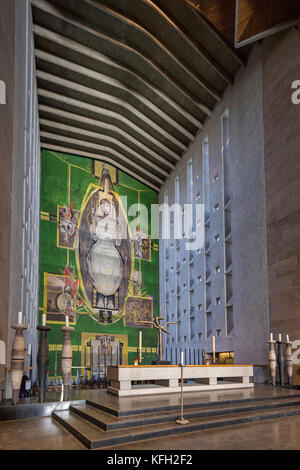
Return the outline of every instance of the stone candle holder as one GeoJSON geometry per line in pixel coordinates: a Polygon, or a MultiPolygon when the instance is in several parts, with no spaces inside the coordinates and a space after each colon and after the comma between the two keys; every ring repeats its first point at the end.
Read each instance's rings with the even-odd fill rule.
{"type": "Polygon", "coordinates": [[[62,371],[63,393],[63,401],[69,401],[70,384],[70,380],[72,368],[72,353],[71,334],[74,330],[74,327],[64,326],[60,329],[64,332],[64,342],[62,350],[62,354],[61,358],[62,362],[62,371]]]}
{"type": "Polygon", "coordinates": [[[13,404],[18,404],[19,400],[20,389],[24,371],[25,361],[25,349],[23,331],[27,330],[28,326],[24,324],[16,324],[11,327],[16,330],[12,351],[11,370],[11,377],[13,393],[12,398],[13,404]]]}
{"type": "Polygon", "coordinates": [[[277,385],[276,384],[276,357],[275,346],[274,346],[276,342],[275,340],[270,340],[266,342],[270,344],[268,359],[269,357],[269,364],[271,376],[271,381],[273,386],[277,385]]]}
{"type": "Polygon", "coordinates": [[[42,403],[45,401],[46,388],[47,390],[46,384],[48,368],[49,347],[48,346],[47,335],[51,328],[47,326],[42,325],[37,327],[37,330],[40,331],[40,337],[39,348],[37,357],[38,375],[38,394],[39,402],[42,403]]]}
{"type": "Polygon", "coordinates": [[[285,361],[283,349],[283,342],[278,340],[276,342],[278,346],[277,355],[277,359],[279,374],[279,378],[281,386],[284,386],[284,367],[285,361]]]}

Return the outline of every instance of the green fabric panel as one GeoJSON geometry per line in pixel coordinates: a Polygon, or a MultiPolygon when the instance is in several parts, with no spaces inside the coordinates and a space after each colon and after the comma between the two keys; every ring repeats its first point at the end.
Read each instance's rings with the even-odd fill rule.
{"type": "MultiPolygon", "coordinates": [[[[93,163],[91,159],[43,150],[42,155],[41,213],[40,232],[40,266],[39,321],[41,325],[44,303],[44,273],[63,274],[68,261],[68,250],[57,246],[57,205],[68,206],[70,202],[74,209],[79,211],[88,187],[91,183],[98,186],[100,180],[92,175],[93,163]]],[[[128,348],[138,348],[138,332],[142,329],[143,333],[143,347],[157,348],[157,332],[156,328],[136,328],[125,326],[122,317],[116,324],[104,325],[95,321],[87,314],[80,313],[72,337],[72,344],[76,346],[81,345],[81,333],[123,334],[128,336],[128,348]]],[[[127,208],[139,202],[147,207],[148,211],[149,234],[151,227],[151,204],[158,204],[158,197],[157,193],[125,173],[118,170],[119,183],[113,189],[121,196],[127,196],[127,208]]],[[[159,315],[158,276],[158,253],[157,248],[151,250],[151,262],[142,260],[134,260],[135,269],[142,271],[143,283],[143,288],[154,300],[155,316],[159,315]]],[[[51,330],[48,335],[48,345],[63,345],[63,334],[61,330],[61,324],[50,324],[51,330]]],[[[69,250],[69,266],[78,275],[74,250],[69,250]]],[[[49,373],[54,372],[54,352],[50,351],[49,373]]],[[[128,363],[132,364],[136,353],[128,352],[128,363]]],[[[147,219],[141,216],[141,226],[147,225],[147,219]]],[[[130,224],[136,217],[132,216],[127,218],[130,224]]],[[[76,364],[78,357],[75,351],[73,357],[76,364]]],[[[58,357],[58,367],[60,370],[60,351],[58,357]]],[[[153,243],[157,245],[158,241],[154,239],[153,243]]]]}

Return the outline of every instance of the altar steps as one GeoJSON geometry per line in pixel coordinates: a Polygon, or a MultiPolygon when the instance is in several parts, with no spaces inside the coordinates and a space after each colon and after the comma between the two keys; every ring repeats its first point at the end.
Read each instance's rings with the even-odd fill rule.
{"type": "MultiPolygon", "coordinates": [[[[179,410],[160,413],[152,413],[136,415],[132,415],[125,417],[118,418],[94,407],[89,405],[79,405],[75,404],[70,406],[71,413],[78,415],[106,431],[143,426],[167,422],[171,422],[177,419],[179,410]]],[[[204,409],[186,409],[184,414],[186,419],[191,419],[215,416],[225,415],[229,414],[265,410],[276,408],[280,408],[300,405],[300,399],[277,400],[270,403],[262,402],[258,402],[255,404],[240,404],[211,406],[204,409]]]]}
{"type": "MultiPolygon", "coordinates": [[[[148,400],[146,400],[147,397],[143,397],[143,401],[134,399],[129,401],[129,406],[126,402],[126,398],[119,400],[118,398],[112,397],[113,398],[112,402],[108,403],[104,400],[102,395],[99,400],[93,399],[94,400],[87,399],[85,403],[90,406],[106,412],[119,418],[133,415],[144,414],[159,413],[171,411],[178,411],[180,407],[180,395],[178,394],[173,404],[168,403],[160,404],[158,397],[151,399],[151,406],[147,405],[148,400]]],[[[184,410],[199,408],[203,408],[227,405],[236,405],[248,403],[266,402],[283,400],[296,399],[300,400],[300,391],[292,393],[290,392],[279,395],[255,395],[255,392],[246,398],[238,398],[234,396],[229,397],[225,396],[214,401],[207,401],[208,396],[206,396],[206,400],[204,402],[200,393],[196,394],[196,399],[194,394],[188,394],[184,396],[184,410]]]]}
{"type": "Polygon", "coordinates": [[[300,414],[300,400],[298,394],[298,400],[289,397],[285,399],[261,400],[254,403],[209,406],[191,410],[185,410],[185,418],[189,420],[189,424],[179,425],[174,422],[179,414],[172,411],[161,413],[146,413],[119,418],[89,405],[77,405],[71,406],[69,411],[56,411],[52,413],[53,419],[74,435],[90,449],[103,448],[115,445],[183,433],[198,431],[206,429],[229,426],[296,415],[300,414]]]}

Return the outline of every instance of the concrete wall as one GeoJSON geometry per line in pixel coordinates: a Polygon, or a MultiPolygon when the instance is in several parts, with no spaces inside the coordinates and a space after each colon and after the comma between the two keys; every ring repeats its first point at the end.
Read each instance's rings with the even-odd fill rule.
{"type": "Polygon", "coordinates": [[[291,85],[294,80],[300,80],[300,58],[299,54],[300,40],[300,31],[294,28],[263,41],[263,74],[265,153],[266,179],[266,192],[269,288],[270,322],[270,329],[275,334],[289,334],[292,340],[300,340],[300,282],[299,278],[300,268],[300,156],[299,152],[300,146],[300,105],[293,104],[291,98],[292,90],[291,85]]]}
{"type": "MultiPolygon", "coordinates": [[[[23,311],[23,321],[30,326],[25,333],[25,348],[32,344],[32,365],[36,365],[36,350],[38,307],[39,264],[40,176],[40,161],[39,128],[35,66],[31,4],[29,0],[15,0],[15,90],[14,113],[14,137],[12,171],[12,204],[10,270],[9,326],[16,321],[17,311],[23,311]]],[[[14,335],[10,333],[8,340],[8,360],[10,360],[10,354],[14,335]]],[[[26,366],[30,365],[31,357],[26,357],[26,366]]]]}
{"type": "MultiPolygon", "coordinates": [[[[0,252],[0,298],[1,302],[0,321],[0,339],[6,343],[7,364],[10,364],[12,346],[14,335],[11,325],[16,322],[18,312],[22,311],[24,315],[23,320],[30,326],[25,335],[25,346],[32,345],[33,366],[35,365],[37,333],[36,329],[38,314],[39,219],[40,165],[39,130],[32,26],[31,5],[29,0],[3,0],[0,22],[0,55],[1,73],[0,80],[5,80],[7,85],[7,105],[0,105],[0,144],[1,160],[0,185],[0,217],[1,229],[0,252]]],[[[31,358],[26,357],[26,365],[30,366],[31,358]]],[[[0,383],[3,379],[4,372],[3,368],[0,383]]]]}
{"type": "Polygon", "coordinates": [[[160,193],[161,204],[167,191],[170,205],[174,203],[175,178],[180,177],[180,204],[187,202],[187,161],[193,159],[193,182],[194,200],[201,203],[205,202],[210,221],[205,230],[206,246],[210,245],[210,256],[205,256],[204,250],[190,254],[184,249],[184,241],[162,241],[160,249],[160,265],[161,303],[169,321],[180,321],[179,325],[169,325],[170,336],[165,339],[167,359],[174,361],[177,353],[178,361],[180,348],[186,350],[187,362],[194,363],[194,349],[197,363],[198,350],[212,352],[212,336],[216,335],[216,351],[234,351],[236,364],[254,363],[263,364],[267,362],[267,347],[265,341],[269,332],[265,205],[264,149],[262,91],[262,69],[261,46],[257,44],[251,52],[247,66],[238,72],[233,86],[226,91],[223,101],[215,109],[212,116],[189,149],[160,193]],[[229,150],[222,152],[222,116],[228,108],[229,112],[230,137],[229,150]],[[209,140],[209,183],[204,187],[202,145],[207,136],[209,140]],[[226,292],[230,286],[232,290],[233,329],[228,331],[229,300],[226,292]],[[224,205],[227,201],[224,195],[224,187],[230,193],[231,209],[228,223],[224,205]],[[232,237],[231,245],[225,242],[229,226],[232,237]],[[183,261],[190,256],[194,256],[192,265],[183,261]],[[190,290],[190,280],[194,281],[194,290],[190,290]],[[226,270],[232,271],[232,276],[225,275],[226,270]],[[215,241],[215,235],[219,235],[219,242],[215,241]],[[181,272],[176,272],[177,262],[181,272]],[[209,275],[211,282],[204,282],[209,275]],[[176,288],[180,287],[179,297],[176,288]],[[219,179],[213,180],[217,173],[219,179]],[[219,210],[214,209],[219,203],[219,210]],[[220,272],[215,271],[219,265],[220,272]]]}
{"type": "MultiPolygon", "coordinates": [[[[9,284],[10,262],[10,237],[11,207],[12,187],[11,189],[12,171],[13,122],[14,90],[14,0],[2,0],[1,4],[0,27],[0,80],[4,81],[6,86],[6,104],[0,104],[0,160],[1,164],[0,179],[0,275],[0,340],[7,344],[9,300],[9,284]]],[[[0,367],[0,383],[3,379],[4,375],[4,367],[0,367]]]]}

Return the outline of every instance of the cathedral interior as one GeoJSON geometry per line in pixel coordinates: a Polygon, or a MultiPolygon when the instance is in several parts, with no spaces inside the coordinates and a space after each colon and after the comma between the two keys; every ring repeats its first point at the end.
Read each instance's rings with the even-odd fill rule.
{"type": "Polygon", "coordinates": [[[0,450],[172,450],[299,450],[300,398],[300,133],[300,9],[299,0],[33,0],[0,0],[0,227],[0,450]]]}

